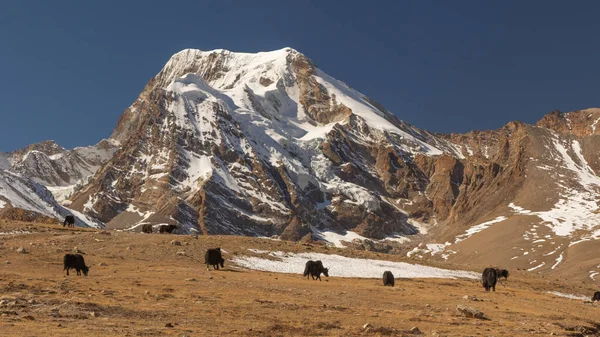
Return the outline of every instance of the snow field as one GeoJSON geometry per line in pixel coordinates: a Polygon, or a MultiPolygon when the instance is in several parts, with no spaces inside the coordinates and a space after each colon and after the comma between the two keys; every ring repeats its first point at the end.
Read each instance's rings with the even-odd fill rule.
{"type": "MultiPolygon", "coordinates": [[[[329,268],[329,275],[333,277],[362,278],[380,278],[385,270],[389,270],[398,278],[439,278],[454,279],[458,278],[479,279],[480,275],[474,272],[457,270],[451,270],[401,262],[395,262],[380,260],[352,258],[337,255],[333,255],[318,253],[301,253],[297,254],[277,251],[266,254],[273,259],[247,256],[236,256],[232,258],[232,262],[242,267],[254,270],[284,273],[299,274],[303,273],[305,265],[308,260],[321,260],[326,268],[329,268]]],[[[263,251],[252,250],[256,253],[265,252],[263,251]]]]}

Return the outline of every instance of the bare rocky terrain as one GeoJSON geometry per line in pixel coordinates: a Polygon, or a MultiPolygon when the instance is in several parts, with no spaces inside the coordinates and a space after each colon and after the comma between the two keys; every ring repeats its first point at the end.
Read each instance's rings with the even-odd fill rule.
{"type": "MultiPolygon", "coordinates": [[[[396,287],[383,287],[380,279],[324,278],[322,282],[308,280],[297,274],[284,274],[245,270],[228,262],[233,256],[254,255],[249,249],[291,252],[318,252],[352,257],[416,262],[403,257],[349,249],[331,248],[318,243],[303,243],[233,236],[192,236],[62,228],[56,225],[0,221],[0,323],[5,336],[350,336],[591,336],[600,335],[600,308],[595,304],[551,295],[548,290],[590,296],[596,288],[591,281],[574,282],[568,279],[513,270],[508,280],[500,282],[495,293],[485,293],[477,280],[396,278],[396,287]],[[88,265],[92,266],[88,277],[64,274],[61,256],[72,251],[82,252],[88,265]],[[202,263],[205,249],[220,246],[225,252],[225,269],[207,271],[202,263]],[[457,311],[457,306],[466,306],[483,312],[483,318],[466,317],[457,311]]],[[[438,261],[418,261],[449,269],[468,269],[479,272],[484,265],[454,265],[438,261]]]]}

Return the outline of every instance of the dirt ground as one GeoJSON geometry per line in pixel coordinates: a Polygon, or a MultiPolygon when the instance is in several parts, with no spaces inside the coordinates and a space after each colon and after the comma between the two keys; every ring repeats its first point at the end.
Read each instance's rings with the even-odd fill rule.
{"type": "Polygon", "coordinates": [[[234,254],[252,255],[248,248],[297,252],[312,251],[399,261],[406,260],[398,256],[263,239],[220,236],[200,237],[62,228],[58,226],[0,221],[0,323],[2,336],[415,336],[523,336],[527,335],[588,336],[600,335],[600,308],[594,304],[553,296],[547,290],[591,295],[594,291],[581,284],[571,284],[564,280],[513,272],[507,281],[502,281],[495,293],[485,293],[477,280],[421,279],[396,279],[396,287],[384,287],[379,279],[323,278],[323,282],[308,280],[299,275],[243,270],[226,261],[234,254]],[[87,264],[92,266],[88,277],[76,276],[75,270],[67,277],[63,271],[62,256],[75,249],[83,252],[87,264]],[[205,249],[219,246],[227,252],[225,269],[208,272],[202,263],[205,249]],[[485,314],[483,319],[465,317],[456,311],[457,304],[477,308],[485,314]],[[172,244],[173,239],[182,245],[172,244]]]}

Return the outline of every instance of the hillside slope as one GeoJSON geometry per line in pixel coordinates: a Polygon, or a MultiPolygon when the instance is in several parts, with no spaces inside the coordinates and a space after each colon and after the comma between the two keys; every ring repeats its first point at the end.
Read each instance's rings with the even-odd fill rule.
{"type": "Polygon", "coordinates": [[[483,163],[499,163],[496,177],[486,181],[484,172],[480,186],[462,183],[451,216],[455,221],[456,226],[439,231],[436,237],[428,240],[437,240],[438,245],[422,246],[410,254],[431,254],[457,262],[492,263],[539,272],[555,272],[593,278],[598,274],[600,261],[593,255],[599,251],[600,221],[598,204],[600,189],[600,160],[597,155],[600,151],[600,136],[595,126],[600,117],[600,109],[588,109],[566,113],[555,112],[546,116],[535,125],[515,123],[511,126],[512,131],[510,136],[500,141],[495,153],[485,153],[489,148],[487,144],[481,147],[480,139],[492,136],[493,132],[453,135],[454,140],[469,145],[472,149],[474,158],[483,163]],[[469,190],[484,188],[479,198],[468,198],[469,190]],[[468,213],[458,212],[463,206],[479,210],[468,213]]]}

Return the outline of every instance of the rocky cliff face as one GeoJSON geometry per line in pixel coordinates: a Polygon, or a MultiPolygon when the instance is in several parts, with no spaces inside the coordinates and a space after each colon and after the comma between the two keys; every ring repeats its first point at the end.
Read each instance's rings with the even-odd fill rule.
{"type": "Polygon", "coordinates": [[[223,50],[208,52],[185,50],[173,56],[158,75],[148,83],[139,98],[124,113],[111,137],[123,146],[108,163],[99,170],[92,182],[72,198],[72,207],[115,227],[132,227],[146,222],[179,224],[183,233],[194,230],[212,234],[277,235],[300,239],[311,232],[326,230],[342,232],[350,230],[368,237],[381,238],[392,235],[417,233],[402,205],[418,202],[422,209],[413,212],[420,220],[429,221],[433,218],[433,205],[425,194],[429,179],[414,160],[417,155],[432,158],[439,155],[460,156],[460,149],[450,141],[404,123],[380,105],[322,72],[308,58],[294,50],[288,48],[278,51],[254,54],[233,53],[223,50]]]}
{"type": "Polygon", "coordinates": [[[433,256],[456,262],[483,266],[493,264],[536,272],[556,272],[568,275],[581,275],[584,267],[584,277],[599,275],[598,263],[584,252],[594,250],[600,237],[600,221],[597,215],[600,188],[599,165],[600,137],[596,136],[595,123],[600,117],[598,108],[565,113],[553,112],[545,116],[535,125],[513,122],[498,130],[445,136],[443,138],[461,147],[464,158],[445,156],[432,157],[418,156],[416,161],[429,180],[426,193],[432,204],[438,224],[426,239],[429,244],[417,247],[407,254],[414,257],[433,256]]]}
{"type": "Polygon", "coordinates": [[[565,113],[558,111],[554,111],[551,113],[546,115],[539,121],[535,125],[553,130],[562,135],[566,135],[579,137],[583,137],[600,134],[600,129],[596,130],[598,123],[600,120],[600,109],[592,108],[591,109],[581,110],[565,113]]]}
{"type": "MultiPolygon", "coordinates": [[[[77,189],[86,184],[93,175],[114,153],[118,147],[118,143],[111,140],[104,140],[95,145],[86,147],[78,147],[72,150],[67,150],[52,141],[44,141],[10,153],[0,153],[0,218],[15,220],[51,223],[62,221],[65,215],[74,212],[59,204],[64,201],[77,189]]],[[[79,214],[75,216],[78,226],[88,226],[101,227],[102,223],[79,214]]]]}
{"type": "MultiPolygon", "coordinates": [[[[174,55],[121,117],[110,139],[92,147],[67,151],[51,142],[38,144],[8,155],[0,153],[0,169],[11,170],[55,189],[89,177],[67,201],[72,209],[113,228],[134,228],[144,223],[178,225],[180,234],[196,231],[206,234],[275,235],[291,240],[318,238],[338,240],[350,237],[389,239],[438,244],[416,247],[409,256],[431,255],[473,263],[500,263],[521,268],[555,269],[580,243],[593,242],[600,236],[596,195],[600,192],[599,163],[600,138],[596,132],[600,109],[548,113],[535,126],[513,121],[500,129],[447,135],[433,134],[404,122],[376,102],[327,75],[302,54],[289,48],[271,52],[248,54],[219,50],[212,51],[186,50],[174,55]],[[521,256],[504,256],[518,249],[521,256]]],[[[388,246],[380,243],[360,246],[388,246]]],[[[391,247],[396,253],[403,247],[391,247]]]]}
{"type": "Polygon", "coordinates": [[[51,190],[59,201],[65,200],[73,191],[76,187],[86,184],[88,179],[112,156],[118,147],[118,142],[104,140],[95,145],[86,147],[78,147],[72,150],[65,149],[52,141],[37,143],[11,153],[0,154],[0,161],[5,165],[0,164],[0,169],[5,169],[19,174],[45,186],[51,190]]]}
{"type": "MultiPolygon", "coordinates": [[[[4,219],[48,223],[56,223],[63,220],[67,214],[73,214],[72,210],[58,204],[49,190],[42,185],[35,182],[30,179],[4,169],[0,169],[0,219],[4,219]]],[[[76,222],[76,226],[87,227],[102,227],[102,224],[90,219],[84,215],[75,212],[76,222]]]]}

